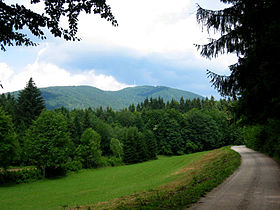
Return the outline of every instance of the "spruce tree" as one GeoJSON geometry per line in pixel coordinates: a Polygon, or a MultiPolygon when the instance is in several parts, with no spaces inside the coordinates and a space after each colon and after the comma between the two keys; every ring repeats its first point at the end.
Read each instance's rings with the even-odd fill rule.
{"type": "Polygon", "coordinates": [[[124,156],[123,159],[124,163],[128,164],[137,163],[138,161],[138,157],[136,147],[137,144],[136,143],[138,131],[139,130],[135,127],[131,127],[127,128],[124,134],[123,139],[124,139],[123,146],[123,152],[124,156]]]}
{"type": "Polygon", "coordinates": [[[152,131],[150,130],[145,130],[144,129],[143,134],[144,137],[147,150],[147,159],[151,160],[152,159],[156,159],[157,157],[157,144],[156,139],[152,131]]]}
{"type": "Polygon", "coordinates": [[[31,77],[26,86],[23,90],[19,92],[19,95],[17,101],[17,107],[16,111],[17,119],[17,125],[19,126],[23,126],[27,128],[31,125],[33,120],[36,120],[38,116],[39,116],[43,109],[45,109],[44,100],[41,94],[41,92],[36,86],[32,78],[31,77]]]}
{"type": "Polygon", "coordinates": [[[280,84],[280,73],[279,69],[280,63],[279,51],[280,41],[280,20],[279,16],[280,0],[221,0],[222,2],[230,4],[230,6],[222,10],[213,11],[199,7],[197,11],[197,17],[198,23],[202,24],[207,30],[212,29],[221,33],[221,37],[217,39],[210,39],[210,43],[203,45],[196,45],[199,50],[201,50],[201,55],[210,58],[215,57],[225,53],[234,53],[239,57],[237,63],[230,66],[231,74],[228,76],[220,75],[208,70],[208,75],[211,79],[213,86],[219,91],[222,96],[228,96],[238,98],[240,102],[239,107],[239,113],[246,117],[248,123],[265,123],[269,118],[280,119],[280,84]]]}

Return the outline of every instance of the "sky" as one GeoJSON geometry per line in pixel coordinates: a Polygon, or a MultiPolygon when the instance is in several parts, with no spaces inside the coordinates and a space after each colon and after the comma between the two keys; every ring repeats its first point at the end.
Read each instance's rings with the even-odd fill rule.
{"type": "MultiPolygon", "coordinates": [[[[237,59],[235,55],[223,55],[211,60],[202,57],[193,44],[206,44],[209,37],[219,37],[218,34],[208,34],[196,21],[197,4],[208,9],[221,9],[228,6],[219,2],[218,0],[107,0],[118,23],[119,27],[113,27],[111,23],[94,14],[88,15],[82,13],[79,17],[79,30],[77,36],[83,40],[77,42],[69,42],[49,35],[45,41],[34,39],[40,45],[36,47],[7,47],[7,51],[0,51],[0,80],[4,88],[0,92],[9,92],[23,89],[31,76],[38,87],[90,85],[103,90],[119,90],[124,88],[142,85],[165,86],[193,92],[203,96],[220,98],[218,92],[212,87],[206,74],[207,69],[223,75],[229,75],[228,66],[235,63],[237,59]]],[[[28,0],[22,0],[26,6],[38,12],[43,11],[41,5],[29,5],[28,0]]],[[[8,0],[7,3],[14,3],[19,1],[8,0]]]]}

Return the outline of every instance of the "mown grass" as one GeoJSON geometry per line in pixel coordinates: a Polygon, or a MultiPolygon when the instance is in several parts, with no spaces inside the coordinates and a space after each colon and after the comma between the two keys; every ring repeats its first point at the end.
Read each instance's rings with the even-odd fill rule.
{"type": "Polygon", "coordinates": [[[82,206],[82,209],[183,209],[198,201],[200,197],[204,196],[209,191],[221,183],[230,175],[235,171],[240,164],[241,159],[239,154],[230,149],[230,147],[224,147],[220,149],[214,150],[204,155],[204,157],[185,166],[173,174],[177,174],[177,179],[163,186],[150,190],[137,193],[107,202],[99,203],[94,205],[82,206]]]}
{"type": "MultiPolygon", "coordinates": [[[[202,152],[193,154],[180,156],[168,157],[161,157],[157,160],[147,162],[133,165],[108,168],[104,168],[92,170],[85,170],[63,177],[55,179],[46,179],[32,183],[6,186],[0,186],[0,209],[50,209],[73,208],[77,207],[90,208],[94,209],[93,204],[97,206],[104,202],[122,197],[126,197],[130,199],[128,195],[138,192],[148,192],[155,188],[178,180],[183,175],[177,172],[188,165],[198,161],[209,152],[202,152]]],[[[114,202],[105,204],[110,208],[115,206],[114,202]]]]}

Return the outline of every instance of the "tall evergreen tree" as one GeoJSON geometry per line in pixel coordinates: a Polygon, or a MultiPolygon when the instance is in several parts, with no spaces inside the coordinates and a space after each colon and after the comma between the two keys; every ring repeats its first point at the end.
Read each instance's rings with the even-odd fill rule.
{"type": "Polygon", "coordinates": [[[129,127],[128,129],[127,127],[125,134],[124,132],[123,140],[124,138],[123,147],[123,151],[124,155],[123,159],[124,163],[128,164],[137,163],[138,161],[136,146],[137,145],[136,142],[138,134],[138,129],[135,127],[129,127]]]}
{"type": "Polygon", "coordinates": [[[30,78],[26,86],[23,90],[19,92],[19,95],[17,101],[16,116],[17,114],[17,125],[19,126],[23,124],[27,129],[30,125],[31,125],[33,120],[36,120],[38,116],[39,116],[43,109],[45,109],[44,100],[39,89],[36,86],[32,78],[30,78]]]}
{"type": "Polygon", "coordinates": [[[144,137],[147,150],[147,159],[151,160],[152,159],[156,159],[157,157],[157,144],[156,139],[152,131],[150,130],[145,130],[144,129],[143,134],[144,137]]]}
{"type": "Polygon", "coordinates": [[[280,0],[220,0],[231,5],[227,9],[215,11],[209,10],[199,7],[197,13],[197,21],[208,29],[213,29],[221,33],[221,37],[217,39],[212,39],[208,44],[202,45],[197,45],[198,49],[201,49],[201,55],[209,58],[216,57],[220,54],[227,53],[235,53],[239,58],[238,62],[230,67],[231,74],[227,76],[218,75],[208,70],[208,74],[215,88],[219,91],[222,96],[227,96],[238,97],[240,102],[239,112],[248,119],[248,122],[255,123],[261,123],[266,122],[269,118],[280,119],[280,73],[279,69],[280,63],[279,49],[280,45],[280,20],[279,16],[280,0]]]}

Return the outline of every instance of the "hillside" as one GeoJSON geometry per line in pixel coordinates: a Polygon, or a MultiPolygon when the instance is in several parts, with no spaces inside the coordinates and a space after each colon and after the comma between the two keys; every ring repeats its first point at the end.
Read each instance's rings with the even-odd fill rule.
{"type": "Polygon", "coordinates": [[[160,86],[155,87],[153,86],[140,86],[127,88],[117,91],[105,91],[89,86],[59,86],[55,87],[42,88],[40,89],[45,100],[47,109],[54,109],[63,106],[67,108],[72,109],[76,108],[81,109],[90,107],[94,108],[101,107],[99,106],[105,107],[109,106],[116,110],[121,109],[128,106],[133,103],[138,104],[139,102],[143,102],[146,98],[156,98],[160,96],[165,101],[170,101],[173,99],[179,101],[182,96],[186,99],[202,98],[202,96],[186,91],[160,86]]]}

